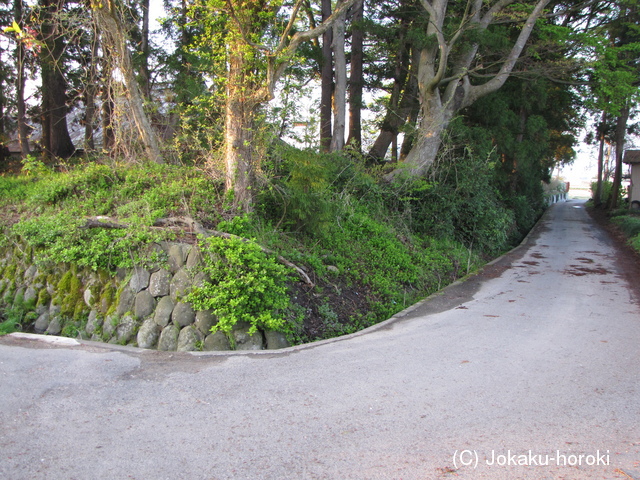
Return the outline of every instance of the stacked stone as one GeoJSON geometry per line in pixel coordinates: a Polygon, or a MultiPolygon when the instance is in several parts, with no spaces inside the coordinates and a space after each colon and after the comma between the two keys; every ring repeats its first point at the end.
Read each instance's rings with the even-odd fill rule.
{"type": "Polygon", "coordinates": [[[69,270],[59,266],[46,275],[40,273],[35,265],[26,265],[24,261],[10,259],[14,252],[3,257],[0,269],[13,271],[12,280],[0,279],[0,302],[7,308],[19,304],[32,308],[35,332],[56,335],[65,334],[64,322],[68,324],[71,310],[76,324],[83,325],[81,330],[66,328],[67,332],[74,332],[81,338],[166,351],[230,350],[233,344],[237,350],[275,349],[289,346],[284,335],[278,332],[259,332],[249,335],[250,324],[236,324],[229,336],[222,332],[210,333],[217,320],[211,311],[195,311],[190,303],[185,301],[185,296],[193,286],[201,285],[207,278],[203,271],[200,251],[191,245],[176,243],[164,243],[158,247],[167,257],[168,268],[135,268],[130,272],[122,272],[115,278],[89,271],[69,270]],[[63,285],[74,285],[65,292],[56,291],[63,285]]]}

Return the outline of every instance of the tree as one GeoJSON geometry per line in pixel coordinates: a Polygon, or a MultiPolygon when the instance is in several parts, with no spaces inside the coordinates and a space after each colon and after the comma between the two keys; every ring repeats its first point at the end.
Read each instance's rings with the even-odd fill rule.
{"type": "Polygon", "coordinates": [[[362,119],[361,117],[364,80],[363,75],[363,63],[364,31],[362,25],[364,10],[364,0],[359,0],[354,4],[353,9],[351,32],[351,53],[350,68],[349,89],[348,93],[349,99],[349,124],[347,144],[360,151],[362,144],[362,119]]]}
{"type": "Polygon", "coordinates": [[[204,4],[209,16],[224,17],[226,27],[224,42],[215,42],[225,46],[226,83],[225,90],[225,132],[224,145],[226,190],[233,193],[234,206],[243,211],[251,211],[253,207],[253,191],[255,174],[259,166],[259,157],[254,139],[255,118],[260,107],[274,98],[276,84],[290,64],[297,50],[302,43],[318,37],[331,28],[333,24],[356,0],[345,0],[321,25],[297,32],[295,26],[304,0],[297,0],[287,18],[278,18],[280,2],[267,0],[254,1],[246,0],[210,0],[204,4]]]}
{"type": "MultiPolygon", "coordinates": [[[[380,125],[380,131],[368,153],[369,159],[373,162],[379,162],[384,160],[390,146],[394,145],[391,157],[393,161],[397,161],[397,136],[410,118],[416,119],[419,108],[417,74],[420,50],[419,45],[423,25],[415,14],[417,5],[411,0],[402,2],[394,9],[383,8],[377,15],[377,23],[381,24],[386,20],[385,28],[378,28],[371,36],[376,38],[378,45],[373,55],[383,60],[379,68],[378,78],[375,82],[388,92],[389,97],[386,107],[386,112],[380,125]],[[392,83],[387,86],[389,79],[392,83]]],[[[406,143],[410,145],[411,135],[405,135],[406,143]]]]}
{"type": "MultiPolygon", "coordinates": [[[[320,112],[320,146],[322,151],[327,152],[330,150],[332,135],[332,122],[333,76],[333,57],[332,53],[333,33],[333,29],[327,29],[322,36],[321,87],[320,112]]],[[[322,0],[321,7],[322,22],[330,18],[332,9],[331,0],[322,0]]]]}
{"type": "Polygon", "coordinates": [[[421,50],[418,71],[418,84],[421,101],[421,120],[415,144],[405,160],[402,168],[398,168],[385,177],[390,181],[402,171],[414,176],[424,174],[433,163],[439,150],[443,133],[458,111],[471,105],[480,98],[499,89],[511,73],[534,27],[550,0],[538,0],[533,4],[514,4],[509,0],[499,0],[487,3],[480,0],[469,1],[463,11],[456,11],[457,4],[446,0],[421,0],[421,5],[429,16],[429,22],[426,31],[427,37],[431,39],[421,50]],[[484,67],[482,53],[482,35],[499,20],[504,20],[513,15],[524,23],[497,71],[484,67]],[[471,82],[478,75],[481,81],[471,82]],[[520,13],[524,7],[528,7],[525,14],[520,13]]]}
{"type": "Polygon", "coordinates": [[[41,35],[41,41],[43,46],[40,57],[42,84],[42,146],[45,154],[63,158],[70,157],[75,151],[75,147],[69,135],[67,120],[68,107],[67,102],[67,84],[64,74],[63,56],[66,46],[61,12],[62,13],[66,4],[66,0],[40,0],[38,11],[41,35]]]}
{"type": "MultiPolygon", "coordinates": [[[[95,22],[102,39],[102,45],[105,50],[113,55],[115,64],[122,76],[126,89],[126,95],[130,105],[136,128],[149,160],[156,163],[164,163],[156,134],[144,109],[143,96],[133,68],[131,53],[128,47],[126,32],[117,5],[113,2],[92,2],[92,11],[95,22]]],[[[106,81],[112,81],[109,77],[106,81]]]]}
{"type": "MultiPolygon", "coordinates": [[[[347,66],[345,48],[346,10],[344,10],[336,19],[333,25],[333,41],[332,46],[334,61],[334,84],[333,107],[333,125],[332,138],[330,146],[330,151],[339,151],[343,149],[345,143],[346,115],[347,66]]],[[[338,7],[344,0],[338,0],[338,7]]]]}

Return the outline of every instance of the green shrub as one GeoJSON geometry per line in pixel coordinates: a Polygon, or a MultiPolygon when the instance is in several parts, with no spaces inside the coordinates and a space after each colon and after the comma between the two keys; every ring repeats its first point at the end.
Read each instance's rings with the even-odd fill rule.
{"type": "Polygon", "coordinates": [[[251,326],[251,334],[259,327],[264,329],[281,331],[285,329],[284,311],[289,307],[290,302],[286,285],[289,280],[289,269],[281,264],[272,256],[266,254],[259,245],[236,238],[227,239],[218,237],[211,237],[200,242],[205,265],[204,270],[210,278],[200,287],[195,287],[187,298],[193,305],[196,310],[212,310],[220,319],[212,331],[220,330],[228,333],[237,322],[248,322],[251,326]]]}
{"type": "Polygon", "coordinates": [[[625,215],[612,218],[612,221],[618,225],[627,237],[634,237],[640,234],[640,217],[636,216],[629,215],[625,215]]]}

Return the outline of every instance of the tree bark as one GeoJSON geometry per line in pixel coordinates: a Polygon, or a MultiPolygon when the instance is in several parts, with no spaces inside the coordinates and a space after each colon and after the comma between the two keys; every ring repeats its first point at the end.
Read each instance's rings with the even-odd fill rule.
{"type": "Polygon", "coordinates": [[[100,3],[93,3],[92,8],[95,20],[102,37],[104,45],[114,54],[116,62],[123,77],[130,106],[137,130],[149,160],[156,163],[164,163],[155,132],[144,110],[143,97],[134,72],[130,52],[127,46],[125,32],[120,20],[116,11],[109,8],[113,5],[100,3]]]}
{"type": "MultiPolygon", "coordinates": [[[[17,74],[16,81],[16,97],[18,136],[21,153],[21,157],[25,158],[30,154],[29,137],[29,129],[26,120],[25,85],[26,85],[25,72],[25,48],[22,42],[18,41],[16,47],[17,74]]],[[[23,26],[22,18],[23,16],[23,7],[22,0],[14,0],[14,12],[16,20],[21,27],[23,26]]]]}
{"type": "Polygon", "coordinates": [[[602,203],[602,191],[603,179],[604,157],[605,133],[607,114],[603,110],[600,123],[597,128],[598,132],[599,147],[597,163],[597,179],[596,190],[594,194],[594,206],[599,207],[602,203]]]}
{"type": "Polygon", "coordinates": [[[615,135],[616,150],[615,151],[615,170],[611,194],[608,200],[608,209],[614,209],[618,207],[618,201],[620,194],[622,178],[622,171],[625,140],[628,120],[630,112],[628,104],[621,108],[619,116],[617,117],[615,135]]]}
{"type": "Polygon", "coordinates": [[[345,44],[346,10],[338,18],[333,25],[333,51],[335,67],[335,84],[333,104],[333,129],[330,151],[339,151],[343,149],[345,142],[346,102],[347,72],[346,65],[345,44]]]}
{"type": "Polygon", "coordinates": [[[361,118],[362,104],[362,95],[364,82],[363,73],[363,53],[364,33],[360,24],[363,18],[364,6],[364,0],[359,0],[353,7],[351,38],[351,54],[349,88],[349,124],[347,144],[360,151],[362,144],[362,122],[361,118]]]}
{"type": "MultiPolygon", "coordinates": [[[[296,3],[278,46],[275,50],[253,43],[243,29],[251,24],[246,21],[255,17],[253,9],[265,8],[247,0],[247,4],[228,4],[232,19],[228,26],[227,42],[228,48],[228,58],[227,93],[225,117],[226,190],[233,193],[235,207],[245,211],[252,211],[252,189],[259,155],[256,155],[253,139],[254,122],[256,109],[273,98],[277,81],[284,73],[300,44],[318,37],[331,28],[336,19],[345,14],[347,8],[353,4],[356,0],[344,0],[332,15],[317,27],[290,35],[301,2],[296,3]],[[257,83],[253,64],[247,61],[243,50],[250,47],[268,53],[266,78],[260,78],[260,84],[257,83]]],[[[254,31],[248,31],[256,36],[261,36],[260,25],[256,28],[254,23],[254,31]]]]}
{"type": "MultiPolygon", "coordinates": [[[[321,92],[320,115],[320,144],[322,152],[328,152],[330,148],[332,136],[332,110],[333,88],[333,57],[332,52],[333,30],[328,28],[322,37],[322,54],[321,77],[321,92]]],[[[331,0],[322,0],[322,22],[331,16],[331,0]]]]}
{"type": "Polygon", "coordinates": [[[418,89],[417,78],[417,68],[419,61],[419,51],[415,48],[412,55],[409,43],[404,41],[408,23],[400,31],[401,40],[396,63],[393,88],[387,112],[381,126],[380,132],[369,152],[369,158],[373,161],[380,161],[384,160],[389,147],[398,134],[410,114],[419,104],[417,96],[418,89]]]}
{"type": "Polygon", "coordinates": [[[59,20],[56,15],[63,9],[65,0],[42,0],[41,5],[43,9],[44,20],[41,28],[42,40],[45,45],[41,59],[43,134],[43,147],[45,154],[65,158],[69,157],[76,151],[68,132],[67,115],[68,110],[67,103],[67,84],[62,72],[62,57],[65,47],[64,38],[60,30],[59,20]]]}
{"type": "Polygon", "coordinates": [[[151,86],[149,64],[150,49],[149,38],[149,25],[150,19],[149,4],[149,0],[141,0],[141,5],[143,16],[142,20],[141,39],[141,44],[142,64],[140,70],[140,81],[142,93],[145,99],[151,99],[151,86]]]}
{"type": "Polygon", "coordinates": [[[251,90],[251,83],[245,76],[246,65],[242,49],[243,45],[240,33],[237,31],[229,37],[229,47],[225,115],[225,154],[227,175],[225,181],[226,190],[233,193],[234,206],[246,213],[253,209],[252,187],[254,183],[254,150],[253,141],[254,111],[256,104],[248,99],[245,92],[251,90]]]}

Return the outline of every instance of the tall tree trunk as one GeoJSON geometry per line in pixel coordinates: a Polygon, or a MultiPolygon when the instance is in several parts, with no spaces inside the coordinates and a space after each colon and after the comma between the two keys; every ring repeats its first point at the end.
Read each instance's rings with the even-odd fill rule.
{"type": "MultiPolygon", "coordinates": [[[[343,149],[345,143],[346,117],[346,98],[347,76],[345,46],[346,12],[343,12],[333,25],[333,50],[335,66],[335,83],[333,109],[333,131],[330,151],[339,151],[343,149]]],[[[337,4],[338,8],[342,0],[340,0],[337,4]]]]}
{"type": "Polygon", "coordinates": [[[618,207],[618,201],[620,194],[622,178],[623,157],[624,153],[625,139],[627,126],[630,110],[629,106],[625,105],[621,110],[616,122],[615,137],[616,148],[615,153],[615,171],[611,195],[608,200],[608,206],[610,209],[614,209],[618,207]]]}
{"type": "Polygon", "coordinates": [[[235,38],[231,39],[228,63],[225,120],[225,128],[226,190],[233,192],[233,200],[236,207],[244,212],[249,212],[253,209],[252,200],[252,186],[254,182],[254,146],[253,142],[254,106],[248,102],[245,93],[246,88],[245,65],[243,58],[242,41],[238,32],[235,38]]]}
{"type": "MultiPolygon", "coordinates": [[[[321,151],[326,152],[330,150],[332,135],[332,110],[333,88],[333,58],[332,51],[333,31],[330,27],[322,36],[322,54],[321,77],[321,93],[320,116],[320,141],[321,151]]],[[[331,0],[322,0],[322,22],[331,16],[331,0]]]]}
{"type": "Polygon", "coordinates": [[[597,179],[596,190],[594,194],[594,206],[599,207],[602,203],[602,190],[603,180],[604,158],[605,134],[607,115],[603,110],[600,123],[597,128],[599,144],[599,149],[597,163],[597,179]]]}
{"type": "MultiPolygon", "coordinates": [[[[25,85],[26,85],[25,72],[25,48],[22,42],[17,42],[15,54],[17,63],[16,92],[17,121],[18,127],[18,136],[21,153],[21,157],[24,158],[30,154],[29,137],[29,129],[26,120],[25,85]]],[[[23,26],[22,18],[23,16],[23,0],[14,0],[14,13],[16,20],[21,27],[23,26]]]]}
{"type": "Polygon", "coordinates": [[[414,95],[410,105],[408,118],[405,124],[405,132],[400,152],[400,161],[404,161],[412,149],[416,136],[416,128],[420,111],[420,104],[417,95],[417,82],[415,82],[415,87],[411,90],[414,95]]]}
{"type": "Polygon", "coordinates": [[[363,51],[364,33],[360,24],[363,18],[364,8],[364,0],[359,0],[353,7],[351,38],[351,61],[349,85],[349,131],[346,145],[350,145],[360,151],[362,144],[362,123],[361,119],[362,103],[362,96],[364,80],[363,75],[363,51]]]}
{"type": "Polygon", "coordinates": [[[151,99],[151,94],[149,62],[150,51],[149,36],[149,27],[150,17],[149,6],[150,0],[141,0],[140,7],[141,5],[143,16],[142,20],[141,39],[141,46],[142,62],[140,70],[140,83],[143,96],[147,99],[151,99]]]}
{"type": "Polygon", "coordinates": [[[41,59],[43,122],[43,147],[45,154],[65,158],[71,156],[75,150],[68,131],[67,116],[68,109],[67,104],[67,85],[63,74],[62,57],[65,47],[64,38],[60,30],[60,20],[57,15],[63,8],[65,0],[41,0],[44,18],[41,30],[42,34],[42,40],[45,45],[41,59]]]}
{"type": "Polygon", "coordinates": [[[97,83],[98,79],[97,65],[98,59],[98,40],[96,35],[92,42],[91,49],[92,53],[88,61],[88,76],[84,93],[85,111],[85,132],[84,136],[85,150],[90,151],[95,150],[95,143],[94,132],[96,109],[96,97],[98,93],[97,83]]]}
{"type": "Polygon", "coordinates": [[[108,47],[109,51],[113,52],[119,69],[123,77],[131,110],[137,130],[149,160],[156,163],[164,163],[156,134],[144,110],[144,104],[143,97],[134,72],[130,52],[127,46],[125,32],[116,10],[110,10],[110,4],[93,3],[92,8],[95,20],[103,40],[103,44],[108,47]]]}
{"type": "MultiPolygon", "coordinates": [[[[5,158],[7,149],[6,145],[4,144],[5,134],[5,108],[6,104],[5,89],[5,80],[3,77],[0,81],[0,163],[4,163],[5,158]]],[[[3,51],[2,47],[0,45],[0,55],[2,55],[3,51]]]]}
{"type": "Polygon", "coordinates": [[[405,41],[407,31],[410,23],[406,20],[400,27],[400,45],[397,53],[394,76],[394,83],[388,107],[377,138],[369,152],[369,158],[373,161],[380,161],[384,160],[390,144],[397,136],[401,128],[405,123],[409,114],[419,104],[417,96],[418,85],[417,80],[417,68],[419,61],[419,50],[415,49],[412,56],[409,42],[405,41]]]}

